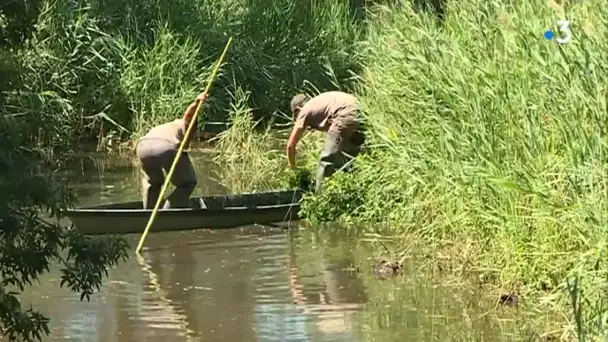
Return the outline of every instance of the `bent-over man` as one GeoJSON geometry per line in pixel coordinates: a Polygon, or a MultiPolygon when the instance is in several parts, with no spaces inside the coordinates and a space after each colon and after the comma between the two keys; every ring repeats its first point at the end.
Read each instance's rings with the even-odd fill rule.
{"type": "MultiPolygon", "coordinates": [[[[182,119],[178,119],[152,128],[149,132],[140,139],[137,146],[137,155],[141,163],[143,174],[143,209],[150,209],[154,207],[158,199],[162,187],[165,181],[165,176],[164,172],[168,173],[176,156],[182,141],[187,138],[184,148],[188,148],[192,136],[184,137],[198,105],[207,99],[207,93],[200,93],[196,99],[186,110],[182,119]]],[[[183,151],[170,182],[177,187],[167,198],[164,208],[182,208],[190,206],[190,197],[197,183],[195,170],[187,153],[183,151]]],[[[197,129],[193,126],[192,133],[197,129]]]]}
{"type": "Polygon", "coordinates": [[[365,137],[359,118],[359,111],[357,99],[352,95],[337,91],[329,91],[312,98],[299,93],[291,100],[291,107],[293,118],[295,123],[286,148],[288,163],[291,168],[295,167],[296,146],[300,140],[306,128],[310,128],[320,131],[326,132],[325,144],[321,153],[319,165],[316,177],[316,192],[322,192],[324,178],[332,175],[360,153],[365,137]]]}

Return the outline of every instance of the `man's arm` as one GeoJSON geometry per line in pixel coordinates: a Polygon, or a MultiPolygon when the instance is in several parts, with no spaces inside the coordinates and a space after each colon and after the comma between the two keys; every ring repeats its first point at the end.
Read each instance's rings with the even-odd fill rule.
{"type": "Polygon", "coordinates": [[[286,149],[286,153],[288,161],[289,168],[295,168],[295,163],[296,147],[302,136],[305,130],[304,128],[294,127],[289,138],[286,149]]]}
{"type": "Polygon", "coordinates": [[[200,102],[202,104],[207,99],[208,95],[206,93],[202,93],[198,95],[196,99],[193,103],[189,105],[184,113],[184,120],[189,124],[192,118],[193,118],[196,111],[197,106],[198,106],[200,102]]]}
{"type": "MultiPolygon", "coordinates": [[[[208,97],[206,93],[202,93],[198,95],[196,99],[193,103],[189,105],[184,113],[184,117],[183,118],[185,122],[186,126],[184,129],[187,130],[183,133],[186,133],[188,128],[195,114],[196,110],[196,108],[204,102],[207,98],[208,97]]],[[[190,143],[192,135],[191,131],[191,135],[184,138],[187,140],[185,145],[184,147],[185,149],[189,148],[190,143]]]]}
{"type": "Polygon", "coordinates": [[[187,108],[184,113],[183,119],[188,123],[190,122],[194,115],[199,102],[197,99],[196,101],[190,104],[187,108]]]}

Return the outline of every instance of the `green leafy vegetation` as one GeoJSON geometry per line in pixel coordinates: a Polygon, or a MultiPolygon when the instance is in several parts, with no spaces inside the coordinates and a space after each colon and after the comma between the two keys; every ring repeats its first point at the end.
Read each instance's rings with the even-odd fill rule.
{"type": "Polygon", "coordinates": [[[0,211],[0,333],[13,341],[25,341],[40,340],[48,331],[48,318],[33,309],[22,308],[18,298],[23,291],[51,268],[60,267],[62,272],[61,283],[88,300],[95,291],[99,290],[103,277],[107,275],[107,269],[126,257],[127,246],[125,241],[119,238],[93,238],[85,237],[60,225],[61,211],[73,203],[74,198],[66,186],[68,180],[55,158],[63,156],[40,148],[25,133],[34,130],[27,126],[13,124],[10,118],[2,117],[0,121],[0,211]]]}
{"type": "Polygon", "coordinates": [[[93,293],[99,290],[108,268],[113,266],[126,257],[127,246],[125,241],[119,238],[88,238],[60,225],[61,211],[73,203],[74,198],[67,185],[69,180],[63,171],[68,154],[71,123],[69,115],[74,112],[70,102],[52,91],[43,91],[33,74],[29,74],[24,62],[32,51],[23,51],[23,45],[28,39],[32,29],[30,8],[18,2],[0,7],[2,26],[0,32],[0,241],[0,335],[11,341],[28,341],[41,340],[49,331],[49,319],[34,309],[23,308],[18,297],[42,275],[58,266],[61,270],[61,286],[66,286],[88,300],[93,293]]]}

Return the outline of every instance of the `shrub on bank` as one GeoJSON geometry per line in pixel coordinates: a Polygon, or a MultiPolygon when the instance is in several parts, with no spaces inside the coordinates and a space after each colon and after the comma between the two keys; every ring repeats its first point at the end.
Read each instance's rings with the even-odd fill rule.
{"type": "Polygon", "coordinates": [[[398,9],[375,8],[366,40],[361,44],[365,63],[358,95],[363,103],[376,152],[372,157],[359,160],[357,174],[334,177],[323,196],[311,199],[304,206],[310,217],[318,221],[340,218],[344,221],[373,222],[390,222],[393,228],[412,237],[408,241],[450,256],[459,266],[473,265],[485,281],[505,285],[523,282],[525,292],[546,291],[554,293],[562,304],[582,298],[589,301],[576,316],[585,327],[579,334],[602,331],[604,321],[598,318],[606,308],[600,305],[606,278],[605,253],[608,210],[606,101],[608,63],[604,55],[608,47],[608,4],[597,0],[561,5],[554,2],[532,1],[513,3],[471,0],[450,3],[444,23],[425,13],[418,13],[406,5],[398,9]],[[555,20],[570,17],[573,36],[570,43],[560,45],[543,37],[544,31],[551,27],[557,32],[555,20]],[[578,279],[579,289],[571,290],[572,279],[578,279]]]}

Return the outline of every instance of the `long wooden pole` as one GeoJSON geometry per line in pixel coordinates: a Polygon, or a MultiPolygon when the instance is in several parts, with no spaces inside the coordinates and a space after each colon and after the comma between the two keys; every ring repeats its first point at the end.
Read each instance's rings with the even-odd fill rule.
{"type": "MultiPolygon", "coordinates": [[[[172,177],[179,159],[181,156],[186,142],[190,136],[192,130],[197,119],[198,113],[201,107],[202,101],[199,101],[194,115],[188,127],[183,140],[180,145],[178,152],[168,173],[152,213],[145,229],[139,241],[139,243],[136,249],[136,253],[140,253],[142,247],[146,237],[156,218],[160,205],[163,201],[169,182],[172,177]]],[[[224,59],[230,45],[232,41],[232,37],[230,37],[224,49],[222,54],[215,67],[208,82],[205,93],[208,93],[219,69],[224,59]]]]}

